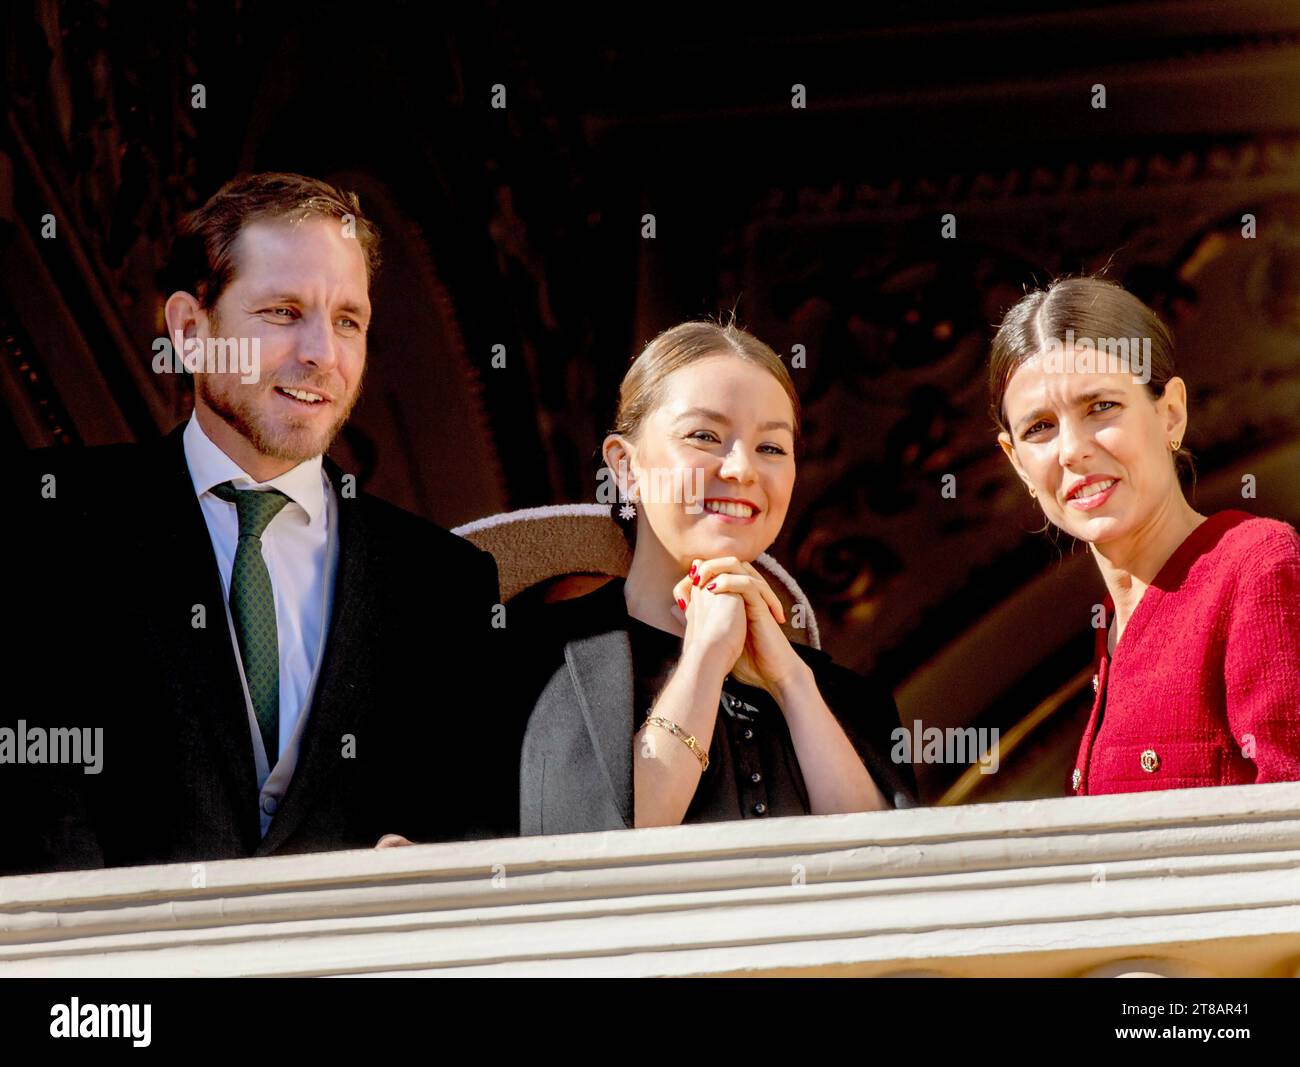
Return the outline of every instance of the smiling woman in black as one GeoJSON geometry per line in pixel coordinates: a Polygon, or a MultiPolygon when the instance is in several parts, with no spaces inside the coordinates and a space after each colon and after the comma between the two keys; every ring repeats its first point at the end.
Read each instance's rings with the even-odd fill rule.
{"type": "Polygon", "coordinates": [[[634,362],[622,384],[617,427],[605,440],[604,456],[628,505],[614,507],[634,548],[628,575],[581,597],[544,606],[524,624],[529,650],[514,679],[533,695],[521,753],[520,829],[523,834],[561,833],[791,815],[853,812],[911,805],[916,793],[910,766],[890,762],[891,734],[900,724],[892,697],[818,650],[790,639],[798,633],[764,574],[752,564],[779,534],[793,488],[799,405],[788,372],[772,350],[733,325],[688,322],[657,337],[634,362]]]}

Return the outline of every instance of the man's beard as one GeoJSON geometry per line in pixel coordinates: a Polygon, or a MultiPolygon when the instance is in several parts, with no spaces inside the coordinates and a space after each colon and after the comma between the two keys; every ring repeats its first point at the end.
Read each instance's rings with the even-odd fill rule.
{"type": "MultiPolygon", "coordinates": [[[[333,423],[321,430],[314,430],[306,426],[294,426],[292,422],[271,419],[254,402],[258,387],[236,384],[229,391],[214,390],[211,375],[196,376],[196,395],[219,417],[250,443],[258,453],[269,458],[299,463],[325,453],[350,415],[361,391],[359,386],[340,411],[333,423]]],[[[278,383],[289,388],[311,389],[311,382],[278,383]]]]}

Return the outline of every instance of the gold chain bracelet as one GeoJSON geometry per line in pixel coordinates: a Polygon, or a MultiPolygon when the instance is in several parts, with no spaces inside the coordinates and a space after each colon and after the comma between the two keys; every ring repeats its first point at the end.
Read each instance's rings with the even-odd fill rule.
{"type": "Polygon", "coordinates": [[[663,728],[681,740],[697,758],[701,764],[702,772],[707,771],[709,764],[708,753],[702,749],[693,735],[687,735],[683,729],[676,723],[660,716],[652,716],[647,717],[646,726],[654,725],[663,728]]]}

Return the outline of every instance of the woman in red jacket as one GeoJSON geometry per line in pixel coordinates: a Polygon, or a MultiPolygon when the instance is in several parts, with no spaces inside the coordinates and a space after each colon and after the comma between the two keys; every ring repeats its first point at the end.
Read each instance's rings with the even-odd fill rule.
{"type": "Polygon", "coordinates": [[[1106,585],[1105,626],[1098,629],[1096,697],[1071,780],[1077,795],[1300,779],[1300,538],[1290,525],[1232,510],[1202,516],[1184,498],[1178,475],[1188,418],[1186,386],[1174,373],[1172,335],[1151,309],[1113,282],[1071,277],[1023,297],[1006,315],[992,344],[990,386],[1001,447],[1050,522],[1089,546],[1106,585]]]}

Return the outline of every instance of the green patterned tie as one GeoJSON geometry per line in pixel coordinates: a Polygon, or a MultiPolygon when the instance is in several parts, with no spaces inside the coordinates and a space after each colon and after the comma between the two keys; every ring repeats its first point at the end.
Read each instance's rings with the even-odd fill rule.
{"type": "Polygon", "coordinates": [[[219,498],[235,504],[238,513],[239,535],[233,565],[230,589],[230,606],[245,675],[263,740],[269,768],[274,767],[278,758],[279,709],[278,652],[278,635],[272,582],[262,553],[261,536],[271,521],[290,500],[286,495],[276,490],[239,490],[228,482],[213,487],[211,491],[219,498]]]}

